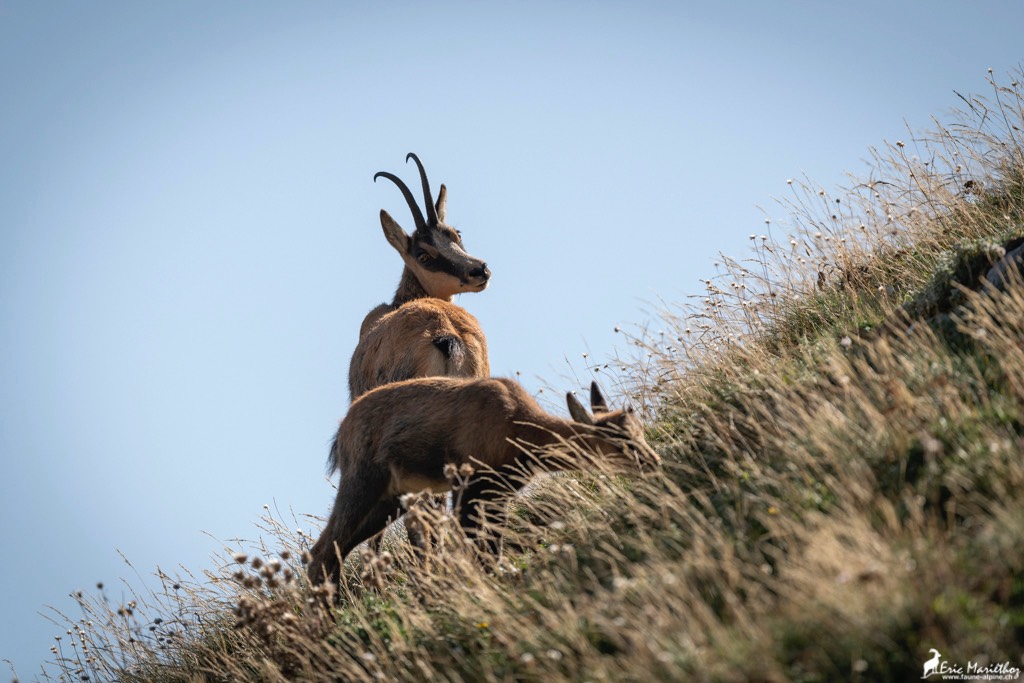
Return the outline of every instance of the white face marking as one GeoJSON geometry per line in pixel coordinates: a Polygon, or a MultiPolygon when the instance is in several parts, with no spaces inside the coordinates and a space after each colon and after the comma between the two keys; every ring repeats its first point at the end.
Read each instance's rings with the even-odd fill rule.
{"type": "Polygon", "coordinates": [[[470,259],[472,258],[456,241],[450,241],[449,247],[456,255],[462,258],[470,259]]]}
{"type": "Polygon", "coordinates": [[[458,278],[444,272],[425,270],[415,259],[410,259],[405,262],[413,272],[420,283],[430,296],[441,298],[448,298],[463,290],[463,285],[458,278]]]}

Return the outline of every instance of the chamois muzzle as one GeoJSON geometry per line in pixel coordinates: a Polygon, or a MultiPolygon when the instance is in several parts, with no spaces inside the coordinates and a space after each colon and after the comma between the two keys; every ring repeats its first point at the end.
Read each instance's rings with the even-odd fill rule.
{"type": "Polygon", "coordinates": [[[485,289],[491,276],[491,272],[485,263],[481,263],[480,265],[470,270],[467,274],[467,284],[479,291],[485,289]]]}

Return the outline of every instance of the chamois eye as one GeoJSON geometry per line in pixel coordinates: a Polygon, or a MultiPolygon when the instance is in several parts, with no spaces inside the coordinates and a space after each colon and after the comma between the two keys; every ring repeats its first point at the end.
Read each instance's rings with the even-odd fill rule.
{"type": "Polygon", "coordinates": [[[421,253],[418,257],[418,261],[422,264],[424,264],[428,263],[430,259],[429,255],[425,253],[421,253]]]}

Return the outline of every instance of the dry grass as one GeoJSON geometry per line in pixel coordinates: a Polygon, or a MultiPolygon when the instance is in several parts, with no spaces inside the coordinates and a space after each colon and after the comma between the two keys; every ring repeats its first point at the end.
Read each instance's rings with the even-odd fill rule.
{"type": "Polygon", "coordinates": [[[81,598],[83,618],[71,617],[51,676],[66,680],[214,681],[218,680],[619,681],[675,680],[756,681],[904,680],[917,677],[933,646],[952,661],[1024,664],[1024,506],[1024,286],[1018,274],[1000,289],[979,281],[1024,235],[1024,101],[1019,85],[990,82],[989,98],[970,98],[954,123],[876,154],[873,175],[836,198],[808,183],[792,182],[791,224],[754,235],[750,259],[721,259],[719,275],[695,301],[665,308],[661,333],[630,336],[637,356],[628,362],[627,390],[651,417],[651,439],[665,460],[664,471],[630,479],[597,470],[544,479],[515,503],[502,562],[485,571],[446,516],[432,521],[447,532],[435,557],[419,562],[397,534],[379,557],[370,552],[347,562],[337,608],[328,611],[306,582],[299,558],[310,542],[270,515],[263,525],[271,540],[259,560],[225,558],[223,572],[177,583],[164,576],[161,590],[127,605],[110,605],[102,595],[81,598]]]}

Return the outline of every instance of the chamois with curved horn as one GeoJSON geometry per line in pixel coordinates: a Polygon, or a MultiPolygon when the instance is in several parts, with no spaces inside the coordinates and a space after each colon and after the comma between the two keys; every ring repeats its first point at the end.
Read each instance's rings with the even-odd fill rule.
{"type": "Polygon", "coordinates": [[[342,561],[357,545],[382,531],[390,520],[402,514],[400,496],[424,490],[447,491],[452,484],[444,472],[447,466],[471,465],[474,469],[460,494],[459,521],[469,536],[490,551],[499,552],[507,498],[526,485],[528,476],[534,472],[578,469],[593,458],[633,469],[655,467],[661,460],[645,440],[642,424],[631,409],[610,411],[595,382],[591,387],[592,416],[571,393],[566,394],[572,421],[548,414],[516,381],[504,378],[475,379],[435,377],[410,380],[378,387],[355,401],[340,425],[329,455],[329,466],[342,472],[335,503],[326,527],[312,549],[308,573],[313,582],[338,581],[342,561]]]}
{"type": "Polygon", "coordinates": [[[410,235],[382,208],[380,218],[385,237],[402,258],[404,266],[399,284],[391,303],[378,305],[365,317],[360,329],[360,337],[349,366],[349,388],[351,401],[379,385],[416,377],[439,376],[487,377],[490,373],[485,337],[475,317],[452,302],[453,295],[464,292],[479,292],[486,288],[491,274],[485,262],[466,253],[459,232],[445,223],[447,188],[442,184],[435,204],[424,167],[416,154],[408,153],[406,160],[412,159],[418,167],[427,215],[422,214],[409,187],[395,175],[382,171],[373,176],[391,180],[401,191],[413,216],[415,229],[410,235]]]}

